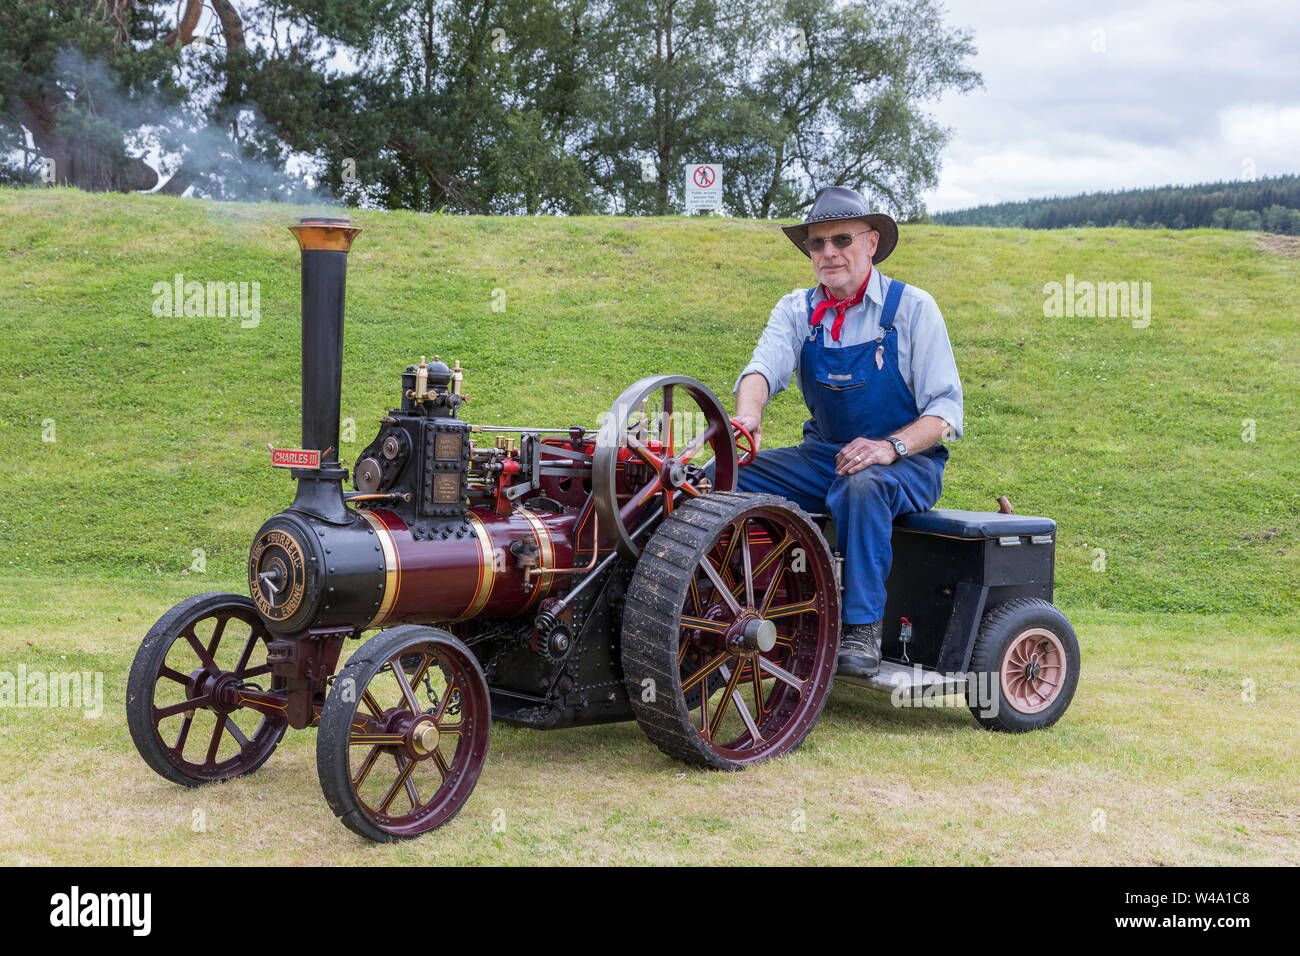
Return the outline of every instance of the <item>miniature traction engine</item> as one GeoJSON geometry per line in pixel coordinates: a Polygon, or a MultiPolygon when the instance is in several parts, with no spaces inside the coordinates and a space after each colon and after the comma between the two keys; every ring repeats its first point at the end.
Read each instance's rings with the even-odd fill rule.
{"type": "MultiPolygon", "coordinates": [[[[273,464],[289,467],[298,487],[292,505],[265,522],[254,538],[248,563],[248,596],[212,592],[185,600],[163,616],[147,634],[130,669],[127,724],[147,765],[176,784],[192,785],[250,774],[269,758],[287,729],[317,727],[317,769],[326,801],[348,829],[385,842],[426,832],[449,820],[470,796],[486,759],[492,719],[544,729],[635,719],[660,750],[685,762],[733,770],[795,749],[813,729],[831,688],[840,623],[837,560],[819,522],[780,497],[734,493],[737,471],[752,455],[752,441],[702,383],[676,374],[644,378],[623,391],[596,431],[584,427],[478,426],[464,419],[464,368],[422,358],[402,373],[399,400],[353,465],[353,491],[338,458],[344,291],[348,249],[359,230],[342,219],[305,219],[294,229],[302,260],[302,448],[272,450],[273,464]],[[344,643],[375,632],[337,669],[344,643]]],[[[1072,631],[1047,622],[1023,649],[1046,678],[1074,680],[1078,670],[1072,631]]],[[[954,617],[963,619],[969,652],[976,634],[950,594],[947,608],[933,609],[936,656],[954,617]]],[[[1050,570],[1046,581],[1003,596],[1050,606],[1050,570]]],[[[1025,536],[1052,537],[1054,522],[1013,516],[1035,524],[1025,536]]],[[[997,589],[985,584],[975,623],[997,589]]]]}

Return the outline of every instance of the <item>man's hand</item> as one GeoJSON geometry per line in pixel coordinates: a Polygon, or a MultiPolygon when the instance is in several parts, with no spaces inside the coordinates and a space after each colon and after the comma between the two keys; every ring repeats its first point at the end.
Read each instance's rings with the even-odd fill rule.
{"type": "Polygon", "coordinates": [[[733,420],[738,423],[746,429],[753,438],[754,451],[756,455],[761,442],[761,435],[762,421],[761,416],[736,414],[733,420]]]}
{"type": "Polygon", "coordinates": [[[836,455],[836,475],[853,474],[875,464],[892,464],[899,456],[893,445],[887,441],[856,438],[841,449],[836,455]]]}
{"type": "Polygon", "coordinates": [[[736,396],[736,409],[735,420],[744,426],[753,438],[755,455],[757,455],[761,441],[762,414],[769,395],[769,387],[765,377],[758,373],[751,373],[744,376],[739,385],[736,396]]]}

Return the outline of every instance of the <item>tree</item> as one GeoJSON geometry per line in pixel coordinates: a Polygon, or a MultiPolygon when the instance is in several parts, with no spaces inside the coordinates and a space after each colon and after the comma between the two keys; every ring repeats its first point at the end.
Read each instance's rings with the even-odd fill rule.
{"type": "Polygon", "coordinates": [[[701,153],[708,140],[702,133],[711,116],[730,109],[738,66],[758,34],[754,13],[766,4],[752,0],[608,0],[594,8],[593,27],[597,57],[591,100],[590,131],[584,147],[591,176],[616,211],[664,215],[676,210],[684,188],[684,164],[714,158],[701,153]]]}
{"type": "Polygon", "coordinates": [[[670,213],[679,208],[687,162],[723,161],[726,206],[741,215],[789,217],[808,205],[815,185],[856,185],[901,218],[923,215],[919,194],[936,181],[939,150],[949,134],[924,113],[924,104],[949,88],[971,89],[980,79],[965,63],[974,50],[968,35],[945,28],[935,0],[827,3],[816,0],[418,0],[275,0],[237,10],[230,0],[34,0],[0,16],[0,129],[10,147],[22,147],[30,129],[38,152],[64,150],[73,183],[90,188],[145,188],[159,180],[139,159],[145,140],[163,157],[164,191],[225,198],[291,197],[298,185],[290,168],[305,167],[334,196],[365,205],[481,213],[670,213]]]}
{"type": "Polygon", "coordinates": [[[1253,231],[1261,229],[1261,217],[1258,212],[1247,210],[1238,210],[1232,214],[1228,228],[1235,230],[1249,230],[1253,231]]]}
{"type": "Polygon", "coordinates": [[[812,187],[833,184],[852,186],[882,201],[886,209],[905,219],[923,212],[921,192],[937,183],[939,153],[950,134],[924,112],[924,104],[951,88],[966,92],[980,85],[980,77],[966,62],[975,52],[970,32],[946,28],[941,8],[931,0],[900,0],[892,3],[831,5],[817,0],[788,0],[777,4],[766,46],[774,52],[744,89],[744,98],[757,104],[767,134],[746,145],[759,156],[741,164],[731,199],[737,212],[760,217],[794,215],[812,202],[812,187]],[[760,175],[743,175],[753,165],[759,167],[760,175]]]}
{"type": "Polygon", "coordinates": [[[52,160],[55,182],[95,190],[125,191],[156,186],[157,174],[129,151],[125,142],[132,131],[146,121],[158,102],[173,102],[184,93],[172,80],[173,48],[164,42],[163,27],[151,4],[116,0],[32,0],[0,7],[0,134],[7,149],[24,153],[21,172],[10,170],[11,177],[28,178],[36,157],[52,160]]]}
{"type": "Polygon", "coordinates": [[[503,0],[281,0],[280,13],[296,26],[263,24],[265,37],[250,60],[247,85],[277,136],[293,150],[311,156],[318,178],[344,200],[387,207],[486,213],[591,211],[593,190],[575,147],[575,128],[580,124],[585,86],[587,0],[559,0],[548,4],[503,0]],[[331,64],[339,50],[356,63],[343,71],[331,64]]]}

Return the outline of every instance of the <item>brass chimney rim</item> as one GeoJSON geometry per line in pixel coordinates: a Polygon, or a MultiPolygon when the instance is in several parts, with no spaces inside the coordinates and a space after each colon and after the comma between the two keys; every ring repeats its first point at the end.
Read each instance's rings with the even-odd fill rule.
{"type": "Polygon", "coordinates": [[[349,252],[353,239],[361,231],[360,227],[351,226],[347,218],[307,217],[301,219],[298,225],[288,228],[294,234],[302,252],[319,250],[349,252]]]}

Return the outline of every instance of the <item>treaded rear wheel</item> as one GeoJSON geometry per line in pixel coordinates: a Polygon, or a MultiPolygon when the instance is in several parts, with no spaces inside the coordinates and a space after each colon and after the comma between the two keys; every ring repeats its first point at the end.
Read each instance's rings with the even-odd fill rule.
{"type": "Polygon", "coordinates": [[[797,505],[775,495],[714,492],[681,505],[661,524],[643,550],[629,587],[623,616],[622,661],[629,698],[641,728],[664,753],[689,763],[730,771],[790,752],[802,743],[820,715],[832,685],[839,628],[839,595],[829,548],[819,529],[797,505]]]}

